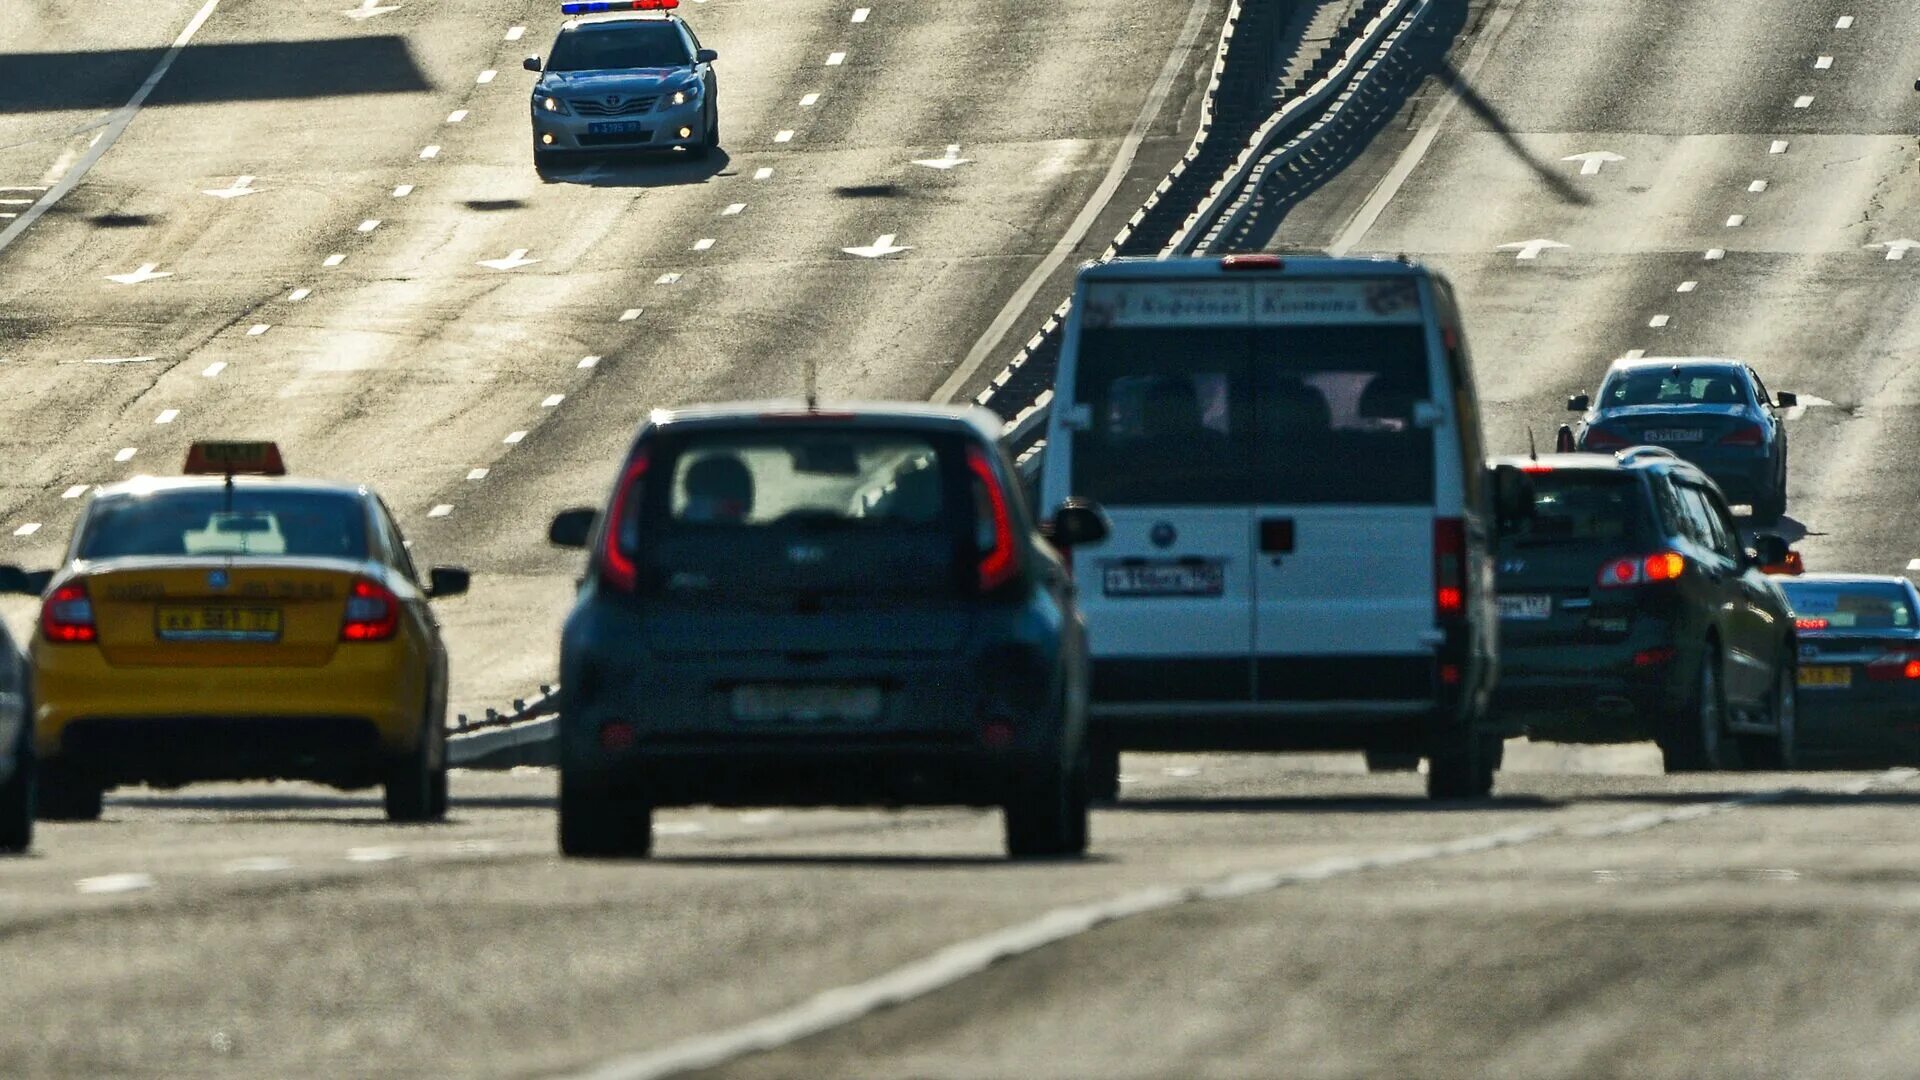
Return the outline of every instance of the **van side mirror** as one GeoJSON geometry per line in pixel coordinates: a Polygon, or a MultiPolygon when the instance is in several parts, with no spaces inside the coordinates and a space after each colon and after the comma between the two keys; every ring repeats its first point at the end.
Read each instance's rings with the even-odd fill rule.
{"type": "Polygon", "coordinates": [[[0,594],[13,594],[37,597],[43,594],[52,577],[52,571],[42,571],[30,572],[13,565],[0,565],[0,594]]]}
{"type": "Polygon", "coordinates": [[[430,569],[427,596],[431,599],[439,599],[466,594],[470,588],[471,574],[467,569],[448,566],[435,566],[430,569]]]}
{"type": "Polygon", "coordinates": [[[1790,408],[1798,406],[1799,402],[1797,393],[1783,391],[1776,394],[1776,400],[1778,408],[1790,408]]]}
{"type": "Polygon", "coordinates": [[[716,50],[708,48],[702,48],[696,54],[697,62],[710,64],[716,61],[719,55],[716,50]]]}
{"type": "Polygon", "coordinates": [[[1572,412],[1585,412],[1591,408],[1591,399],[1589,395],[1583,393],[1568,397],[1566,409],[1572,412]]]}
{"type": "Polygon", "coordinates": [[[1488,469],[1489,481],[1493,496],[1497,532],[1504,534],[1516,531],[1520,524],[1532,518],[1535,512],[1535,492],[1532,478],[1521,469],[1510,464],[1502,464],[1488,469]]]}
{"type": "Polygon", "coordinates": [[[1783,538],[1774,534],[1759,534],[1753,539],[1754,564],[1761,567],[1781,567],[1788,563],[1791,548],[1783,538]]]}
{"type": "Polygon", "coordinates": [[[542,60],[540,56],[536,55],[529,55],[523,61],[523,69],[532,72],[538,73],[542,71],[542,60]]]}
{"type": "Polygon", "coordinates": [[[591,508],[573,508],[561,512],[552,519],[548,534],[549,542],[556,546],[570,548],[586,548],[597,521],[598,512],[591,508]]]}
{"type": "Polygon", "coordinates": [[[1098,504],[1084,498],[1069,497],[1055,513],[1046,533],[1054,546],[1062,550],[1103,541],[1111,534],[1111,528],[1107,516],[1098,504]]]}

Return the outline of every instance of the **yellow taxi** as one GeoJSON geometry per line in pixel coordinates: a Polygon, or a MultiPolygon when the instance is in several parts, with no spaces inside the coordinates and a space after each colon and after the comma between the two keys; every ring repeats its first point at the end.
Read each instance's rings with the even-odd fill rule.
{"type": "Polygon", "coordinates": [[[274,443],[195,443],[183,478],[140,478],[96,490],[76,525],[63,568],[49,573],[0,575],[40,594],[42,606],[30,649],[42,819],[96,820],[106,788],[135,782],[168,787],[210,780],[304,779],[349,789],[384,784],[386,815],[394,821],[439,820],[446,812],[447,657],[427,600],[466,592],[468,572],[444,566],[418,576],[390,511],[366,486],[289,478],[274,443]]]}

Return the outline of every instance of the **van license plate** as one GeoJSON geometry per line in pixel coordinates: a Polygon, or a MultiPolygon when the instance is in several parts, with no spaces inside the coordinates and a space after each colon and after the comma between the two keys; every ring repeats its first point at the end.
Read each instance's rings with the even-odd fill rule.
{"type": "Polygon", "coordinates": [[[758,684],[734,687],[731,697],[732,712],[736,720],[755,723],[784,722],[853,721],[866,722],[879,718],[882,705],[882,692],[877,685],[778,685],[758,684]]]}
{"type": "Polygon", "coordinates": [[[1850,667],[1835,665],[1800,666],[1797,677],[1799,686],[1803,688],[1824,689],[1839,689],[1851,687],[1852,671],[1850,667]]]}
{"type": "Polygon", "coordinates": [[[1704,429],[1648,429],[1643,432],[1643,438],[1650,443],[1682,443],[1701,442],[1704,438],[1704,429]]]}
{"type": "Polygon", "coordinates": [[[1105,595],[1115,597],[1158,597],[1172,596],[1217,597],[1224,593],[1224,568],[1219,562],[1149,562],[1110,564],[1104,568],[1103,581],[1105,595]]]}
{"type": "Polygon", "coordinates": [[[1502,595],[1498,597],[1498,609],[1501,618],[1516,620],[1542,620],[1550,618],[1552,610],[1552,598],[1548,595],[1523,594],[1525,595],[1502,595]]]}
{"type": "Polygon", "coordinates": [[[282,630],[282,612],[276,608],[254,608],[227,606],[169,606],[158,607],[156,634],[163,641],[273,642],[279,640],[282,630]]]}

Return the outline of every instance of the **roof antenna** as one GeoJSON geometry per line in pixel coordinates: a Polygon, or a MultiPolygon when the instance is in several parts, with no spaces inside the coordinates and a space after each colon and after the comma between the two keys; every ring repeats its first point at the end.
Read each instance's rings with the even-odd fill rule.
{"type": "Polygon", "coordinates": [[[1538,463],[1539,458],[1534,430],[1530,423],[1527,428],[1529,443],[1529,456],[1533,462],[1538,463]]]}
{"type": "Polygon", "coordinates": [[[805,384],[805,404],[808,412],[818,411],[817,366],[814,357],[810,356],[806,359],[805,384]]]}

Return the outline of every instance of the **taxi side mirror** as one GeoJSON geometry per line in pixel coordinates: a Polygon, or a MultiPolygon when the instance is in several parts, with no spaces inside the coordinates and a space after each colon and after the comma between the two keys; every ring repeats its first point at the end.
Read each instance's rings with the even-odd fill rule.
{"type": "Polygon", "coordinates": [[[1585,393],[1571,396],[1567,399],[1567,410],[1573,412],[1586,412],[1591,406],[1591,397],[1585,393]]]}
{"type": "Polygon", "coordinates": [[[430,569],[427,596],[431,599],[439,599],[466,594],[469,590],[471,581],[471,572],[464,568],[447,566],[435,566],[430,569]]]}
{"type": "Polygon", "coordinates": [[[1777,407],[1782,408],[1789,408],[1798,406],[1799,403],[1797,393],[1783,391],[1776,394],[1777,407]]]}
{"type": "Polygon", "coordinates": [[[590,508],[574,508],[557,513],[550,525],[548,535],[549,542],[556,546],[570,548],[586,548],[597,520],[598,512],[590,508]]]}
{"type": "Polygon", "coordinates": [[[1532,478],[1521,469],[1509,464],[1502,464],[1489,469],[1489,481],[1493,496],[1497,531],[1502,534],[1515,532],[1519,525],[1533,517],[1535,510],[1535,492],[1532,478]]]}
{"type": "Polygon", "coordinates": [[[1056,512],[1047,531],[1048,538],[1058,548],[1064,550],[1105,540],[1111,533],[1110,524],[1105,513],[1098,504],[1084,498],[1069,497],[1056,512]]]}
{"type": "Polygon", "coordinates": [[[37,597],[43,594],[53,575],[51,571],[42,571],[30,572],[14,565],[0,565],[0,594],[13,594],[37,597]]]}
{"type": "Polygon", "coordinates": [[[542,71],[542,61],[540,56],[536,55],[529,55],[523,61],[523,69],[528,71],[537,73],[542,71]]]}
{"type": "Polygon", "coordinates": [[[714,63],[718,58],[718,54],[716,50],[708,48],[703,48],[697,51],[697,61],[700,63],[714,63]]]}

